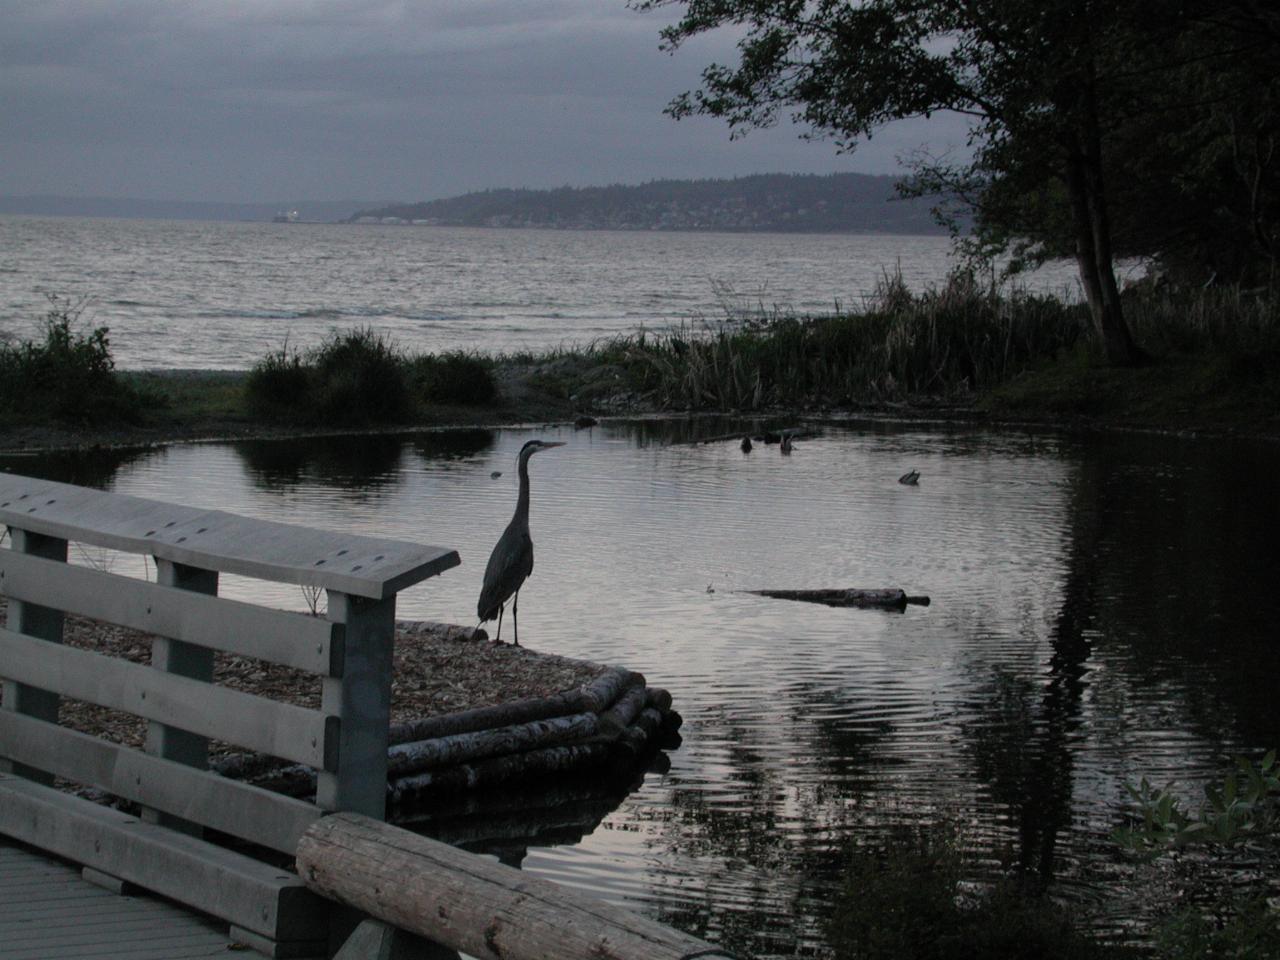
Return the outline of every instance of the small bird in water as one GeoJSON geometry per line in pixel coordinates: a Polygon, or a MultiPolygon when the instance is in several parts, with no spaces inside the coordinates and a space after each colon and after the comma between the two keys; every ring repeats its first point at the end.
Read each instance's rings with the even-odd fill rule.
{"type": "Polygon", "coordinates": [[[749,453],[752,449],[752,442],[749,435],[744,435],[741,442],[740,447],[743,453],[749,453]]]}
{"type": "Polygon", "coordinates": [[[533,548],[528,521],[529,507],[529,485],[528,462],[532,455],[540,451],[564,445],[564,443],[530,439],[522,448],[518,457],[519,490],[516,509],[513,517],[496,544],[487,563],[477,609],[480,625],[497,617],[498,627],[495,642],[500,643],[502,620],[506,602],[512,599],[513,615],[514,645],[518,645],[518,591],[533,569],[533,548]]]}
{"type": "Polygon", "coordinates": [[[490,473],[491,479],[498,479],[503,475],[502,471],[494,471],[490,473]]]}
{"type": "Polygon", "coordinates": [[[792,440],[789,434],[783,434],[780,447],[780,451],[782,455],[790,455],[792,452],[792,440]]]}
{"type": "Polygon", "coordinates": [[[918,471],[913,469],[901,476],[898,482],[905,485],[918,485],[918,482],[920,475],[918,471]]]}

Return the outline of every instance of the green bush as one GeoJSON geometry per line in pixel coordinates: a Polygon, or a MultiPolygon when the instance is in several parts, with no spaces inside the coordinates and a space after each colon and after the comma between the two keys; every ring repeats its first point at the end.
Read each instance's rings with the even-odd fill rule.
{"type": "Polygon", "coordinates": [[[406,361],[388,338],[369,328],[361,328],[341,333],[335,333],[316,350],[312,360],[317,375],[313,387],[312,411],[319,421],[341,425],[405,422],[411,418],[414,411],[406,361]]]}
{"type": "MultiPolygon", "coordinates": [[[[1156,789],[1144,778],[1138,786],[1124,785],[1135,807],[1128,825],[1112,834],[1121,849],[1155,859],[1173,848],[1193,845],[1218,856],[1218,867],[1230,874],[1237,869],[1245,846],[1274,849],[1280,825],[1280,766],[1274,749],[1255,762],[1239,756],[1219,784],[1208,785],[1200,805],[1188,809],[1172,788],[1156,789]]],[[[1205,904],[1183,906],[1167,916],[1155,933],[1158,955],[1169,960],[1207,960],[1280,956],[1280,917],[1263,894],[1241,892],[1216,884],[1205,904]]]]}
{"type": "Polygon", "coordinates": [[[0,410],[6,418],[19,417],[29,422],[56,421],[85,424],[102,424],[114,421],[135,422],[142,419],[149,407],[164,404],[163,395],[138,389],[115,373],[106,327],[96,327],[85,333],[78,329],[86,305],[50,296],[50,308],[44,319],[43,339],[0,344],[0,410]]]}
{"type": "Polygon", "coordinates": [[[431,403],[478,405],[492,402],[498,390],[492,372],[492,362],[464,352],[450,352],[437,355],[425,354],[413,358],[410,363],[413,381],[418,394],[424,400],[431,403]]]}
{"type": "Polygon", "coordinates": [[[324,342],[303,356],[285,346],[263,358],[254,366],[245,384],[249,406],[260,414],[299,423],[345,427],[409,421],[415,412],[407,364],[403,356],[385,336],[367,327],[331,334],[324,342]]]}
{"type": "Polygon", "coordinates": [[[257,362],[248,375],[245,388],[251,407],[258,412],[269,415],[290,409],[301,397],[305,397],[310,389],[312,373],[297,350],[289,351],[287,342],[281,349],[269,354],[257,362]]]}

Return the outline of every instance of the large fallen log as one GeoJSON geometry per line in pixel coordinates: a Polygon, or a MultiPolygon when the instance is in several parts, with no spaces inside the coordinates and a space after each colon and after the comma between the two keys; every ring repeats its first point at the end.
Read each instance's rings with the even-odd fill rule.
{"type": "Polygon", "coordinates": [[[600,716],[587,712],[493,729],[464,733],[395,745],[388,749],[388,774],[393,777],[447,765],[515,753],[538,747],[543,747],[584,740],[596,735],[600,728],[600,716]]]}
{"type": "Polygon", "coordinates": [[[317,820],[302,837],[297,850],[297,872],[309,889],[415,934],[483,960],[675,960],[731,956],[700,940],[626,910],[358,814],[339,813],[317,820]]]}
{"type": "Polygon", "coordinates": [[[589,683],[575,689],[543,698],[535,698],[473,709],[445,715],[423,718],[391,726],[388,743],[394,744],[431,739],[587,712],[600,713],[612,705],[627,688],[645,681],[641,674],[615,667],[589,683]]]}
{"type": "Polygon", "coordinates": [[[748,590],[739,592],[773,598],[817,603],[837,607],[877,608],[903,610],[908,604],[929,605],[931,599],[926,596],[909,596],[903,590],[895,588],[871,589],[847,588],[829,589],[785,590],[748,590]]]}
{"type": "MultiPolygon", "coordinates": [[[[681,718],[671,707],[671,695],[665,690],[646,687],[640,674],[616,668],[587,685],[565,694],[430,718],[400,726],[397,732],[462,730],[416,741],[395,743],[388,750],[388,802],[399,806],[425,797],[444,798],[499,784],[507,785],[520,778],[537,778],[551,773],[562,774],[637,761],[647,752],[678,747],[681,718]],[[489,728],[469,729],[504,717],[536,715],[550,709],[585,703],[600,709],[489,728]]],[[[240,755],[225,759],[217,768],[222,775],[246,778],[258,786],[298,798],[313,795],[317,786],[314,768],[254,755],[240,755]]]]}
{"type": "Polygon", "coordinates": [[[607,765],[613,754],[612,743],[592,742],[534,749],[515,754],[505,755],[402,776],[388,782],[388,805],[393,806],[421,799],[425,796],[488,787],[548,774],[579,770],[607,765]]]}

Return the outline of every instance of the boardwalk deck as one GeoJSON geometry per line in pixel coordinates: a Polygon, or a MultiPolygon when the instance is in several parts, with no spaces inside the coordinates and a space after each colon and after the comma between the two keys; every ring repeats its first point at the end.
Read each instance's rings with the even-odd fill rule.
{"type": "Polygon", "coordinates": [[[0,954],[7,960],[181,960],[204,957],[224,957],[235,948],[224,924],[153,897],[116,894],[83,879],[80,869],[0,839],[0,954]]]}

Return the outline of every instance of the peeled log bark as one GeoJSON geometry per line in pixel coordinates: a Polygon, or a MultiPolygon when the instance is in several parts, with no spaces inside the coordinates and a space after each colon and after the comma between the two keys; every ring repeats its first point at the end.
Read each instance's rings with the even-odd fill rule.
{"type": "Polygon", "coordinates": [[[600,714],[598,720],[601,734],[610,738],[615,738],[633,722],[635,718],[645,707],[647,700],[647,688],[641,683],[628,688],[612,707],[600,714]]]}
{"type": "Polygon", "coordinates": [[[595,713],[581,713],[574,715],[509,726],[493,730],[485,730],[396,745],[388,750],[388,774],[393,777],[413,772],[528,750],[537,747],[545,747],[586,739],[595,735],[600,727],[595,713]]]}
{"type": "Polygon", "coordinates": [[[647,692],[645,705],[656,709],[662,713],[669,711],[673,702],[672,696],[667,690],[660,688],[646,687],[647,692]]]}
{"type": "Polygon", "coordinates": [[[483,960],[677,960],[693,956],[729,958],[707,943],[656,922],[429,839],[356,814],[337,813],[315,822],[301,839],[297,853],[298,874],[310,889],[415,934],[483,960]]]}
{"type": "Polygon", "coordinates": [[[653,708],[645,708],[635,719],[634,723],[623,731],[619,738],[619,745],[636,754],[643,752],[647,746],[655,742],[663,723],[663,714],[653,708]]]}
{"type": "Polygon", "coordinates": [[[756,590],[743,592],[766,597],[819,603],[837,607],[879,608],[886,609],[904,609],[908,604],[929,605],[930,599],[926,596],[908,596],[902,589],[890,588],[874,589],[840,588],[834,589],[791,590],[756,590]]]}
{"type": "Polygon", "coordinates": [[[392,806],[417,799],[427,793],[463,791],[551,773],[579,770],[608,763],[611,748],[609,743],[597,742],[544,748],[457,765],[398,778],[388,784],[388,803],[392,806]]]}
{"type": "Polygon", "coordinates": [[[643,675],[616,667],[580,688],[543,698],[534,698],[417,720],[391,726],[388,743],[394,744],[426,740],[586,712],[600,713],[610,706],[626,688],[636,683],[644,684],[643,675]]]}

